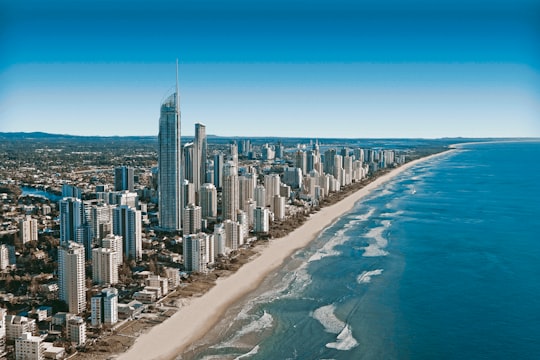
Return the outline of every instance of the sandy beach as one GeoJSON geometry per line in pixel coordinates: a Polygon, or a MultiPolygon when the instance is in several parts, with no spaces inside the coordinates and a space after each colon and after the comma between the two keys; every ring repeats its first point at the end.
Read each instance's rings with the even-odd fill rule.
{"type": "Polygon", "coordinates": [[[145,359],[173,359],[194,342],[199,339],[219,321],[222,315],[231,305],[256,288],[264,279],[267,275],[281,265],[283,261],[297,250],[306,246],[326,227],[333,223],[335,219],[350,210],[356,202],[363,198],[374,189],[411,167],[419,163],[455,150],[451,149],[447,151],[412,161],[381,176],[371,183],[337,203],[322,209],[318,212],[311,215],[308,221],[285,237],[273,240],[261,251],[259,256],[243,266],[238,271],[226,278],[218,280],[217,284],[201,297],[191,299],[188,305],[182,307],[169,319],[153,328],[147,333],[139,337],[127,352],[117,357],[122,360],[145,359]]]}

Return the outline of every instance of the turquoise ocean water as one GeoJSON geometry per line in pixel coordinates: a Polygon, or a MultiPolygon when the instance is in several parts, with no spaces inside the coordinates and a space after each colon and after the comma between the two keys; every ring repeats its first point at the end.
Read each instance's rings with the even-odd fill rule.
{"type": "Polygon", "coordinates": [[[540,165],[540,142],[532,143],[496,143],[466,146],[452,153],[419,164],[380,187],[324,231],[309,247],[298,252],[266,280],[257,291],[228,311],[223,320],[193,351],[179,357],[202,359],[540,359],[540,165]]]}

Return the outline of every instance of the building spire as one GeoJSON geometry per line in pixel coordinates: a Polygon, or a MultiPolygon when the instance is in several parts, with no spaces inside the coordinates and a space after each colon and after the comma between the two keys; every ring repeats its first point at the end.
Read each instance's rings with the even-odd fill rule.
{"type": "Polygon", "coordinates": [[[180,98],[179,95],[178,76],[178,57],[176,60],[176,98],[175,100],[176,106],[175,108],[177,116],[180,116],[180,111],[179,102],[180,98]]]}

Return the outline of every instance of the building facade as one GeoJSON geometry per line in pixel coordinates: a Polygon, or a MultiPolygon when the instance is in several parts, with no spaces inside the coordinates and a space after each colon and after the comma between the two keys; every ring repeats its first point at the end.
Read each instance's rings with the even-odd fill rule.
{"type": "Polygon", "coordinates": [[[182,174],[181,117],[179,107],[179,96],[178,91],[171,95],[162,103],[159,124],[158,147],[158,161],[159,173],[158,177],[159,224],[162,229],[166,231],[177,231],[181,230],[182,213],[182,183],[183,179],[182,174]]]}

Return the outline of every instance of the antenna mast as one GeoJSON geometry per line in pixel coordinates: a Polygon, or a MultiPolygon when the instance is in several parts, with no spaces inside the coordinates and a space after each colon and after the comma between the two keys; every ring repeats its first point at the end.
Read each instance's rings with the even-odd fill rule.
{"type": "Polygon", "coordinates": [[[178,116],[179,116],[180,112],[179,102],[180,98],[179,95],[178,76],[178,57],[176,60],[176,102],[176,109],[175,109],[178,116]]]}

